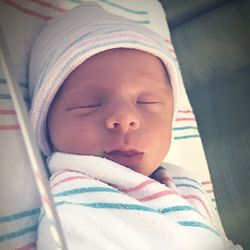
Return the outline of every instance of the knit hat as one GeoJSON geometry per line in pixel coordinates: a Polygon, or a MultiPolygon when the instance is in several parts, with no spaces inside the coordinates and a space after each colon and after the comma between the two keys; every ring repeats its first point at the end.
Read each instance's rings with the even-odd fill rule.
{"type": "Polygon", "coordinates": [[[54,97],[62,84],[69,74],[88,58],[103,51],[116,48],[125,48],[136,49],[150,53],[161,59],[168,73],[173,91],[174,101],[174,109],[176,114],[177,109],[180,75],[179,69],[176,61],[167,47],[166,41],[153,31],[122,17],[114,15],[104,10],[101,6],[96,3],[85,3],[68,11],[49,22],[41,32],[35,42],[31,53],[29,69],[29,78],[30,84],[29,89],[32,102],[30,112],[32,125],[40,148],[43,154],[48,155],[52,152],[48,142],[46,122],[48,111],[54,97]]]}

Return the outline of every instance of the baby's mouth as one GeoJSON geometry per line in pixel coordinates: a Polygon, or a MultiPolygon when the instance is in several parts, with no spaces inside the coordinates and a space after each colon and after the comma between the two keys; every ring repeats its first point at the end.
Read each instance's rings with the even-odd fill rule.
{"type": "Polygon", "coordinates": [[[111,160],[120,164],[128,167],[132,167],[138,165],[143,159],[144,153],[136,150],[124,150],[116,149],[118,150],[114,150],[107,152],[105,152],[104,155],[107,159],[111,160]]]}

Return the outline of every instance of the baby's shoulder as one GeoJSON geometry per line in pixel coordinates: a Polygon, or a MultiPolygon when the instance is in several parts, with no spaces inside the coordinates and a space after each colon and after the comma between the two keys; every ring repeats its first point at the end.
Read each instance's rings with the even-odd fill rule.
{"type": "Polygon", "coordinates": [[[193,180],[196,182],[201,183],[200,178],[193,172],[188,169],[188,168],[177,165],[172,163],[166,162],[165,162],[160,165],[163,167],[167,170],[169,176],[174,179],[183,178],[193,180]]]}

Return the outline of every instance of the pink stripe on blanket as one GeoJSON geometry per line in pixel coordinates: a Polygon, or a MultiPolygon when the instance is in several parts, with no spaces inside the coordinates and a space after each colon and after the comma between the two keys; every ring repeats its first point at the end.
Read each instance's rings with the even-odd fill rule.
{"type": "Polygon", "coordinates": [[[172,53],[172,56],[175,61],[177,61],[177,59],[175,51],[173,46],[170,40],[168,39],[164,39],[164,40],[167,44],[171,46],[171,48],[168,48],[168,51],[172,53]]]}
{"type": "Polygon", "coordinates": [[[193,111],[191,110],[178,110],[178,113],[193,113],[193,111]]]}
{"type": "Polygon", "coordinates": [[[213,189],[210,189],[205,191],[208,193],[213,193],[214,192],[213,189]]]}
{"type": "Polygon", "coordinates": [[[65,178],[57,182],[52,185],[51,184],[51,189],[52,189],[56,186],[63,183],[78,179],[91,179],[90,177],[86,176],[71,176],[66,178],[65,178]]]}
{"type": "Polygon", "coordinates": [[[63,170],[61,171],[60,171],[54,174],[50,177],[50,180],[51,182],[56,178],[62,174],[66,172],[67,172],[67,170],[63,170]]]}
{"type": "Polygon", "coordinates": [[[158,198],[169,195],[175,195],[176,193],[175,191],[171,190],[165,190],[167,191],[162,191],[146,197],[139,199],[139,201],[151,201],[158,198]]]}
{"type": "Polygon", "coordinates": [[[65,12],[66,10],[66,9],[59,7],[51,3],[45,1],[39,0],[28,0],[30,1],[38,4],[42,6],[43,7],[49,8],[55,10],[59,12],[65,12]]]}
{"type": "Polygon", "coordinates": [[[205,181],[201,182],[202,185],[206,185],[211,184],[213,183],[210,181],[205,181]]]}
{"type": "Polygon", "coordinates": [[[8,125],[0,125],[0,131],[3,130],[1,131],[6,131],[19,130],[20,128],[21,127],[17,124],[12,124],[8,125]]]}
{"type": "Polygon", "coordinates": [[[13,7],[19,11],[20,11],[28,15],[35,17],[37,17],[43,20],[48,21],[53,17],[43,15],[35,11],[31,10],[27,8],[25,8],[15,2],[11,0],[3,0],[4,3],[12,7],[13,7]]]}
{"type": "Polygon", "coordinates": [[[178,109],[177,114],[178,112],[177,117],[175,121],[195,121],[195,118],[193,113],[192,110],[179,110],[178,109]]]}
{"type": "MultiPolygon", "coordinates": [[[[200,183],[204,186],[209,185],[212,185],[212,182],[210,181],[204,181],[200,183]]],[[[209,193],[213,193],[213,191],[214,193],[213,188],[209,189],[207,189],[204,187],[206,192],[209,193]]]]}
{"type": "Polygon", "coordinates": [[[165,38],[164,41],[172,46],[173,46],[172,43],[169,39],[165,38]]]}
{"type": "Polygon", "coordinates": [[[136,186],[129,189],[120,189],[119,187],[119,189],[125,193],[133,192],[138,191],[143,188],[153,183],[156,183],[156,181],[152,179],[147,179],[149,180],[144,181],[138,185],[136,185],[136,186]]]}
{"type": "Polygon", "coordinates": [[[181,195],[183,198],[188,199],[194,199],[200,202],[204,208],[207,214],[212,221],[211,215],[206,205],[203,200],[199,197],[195,195],[181,195]]]}
{"type": "Polygon", "coordinates": [[[195,121],[195,118],[176,118],[176,121],[195,121]]]}
{"type": "Polygon", "coordinates": [[[27,250],[36,249],[36,242],[31,242],[33,243],[30,243],[22,247],[18,248],[15,249],[17,250],[27,250]]]}
{"type": "Polygon", "coordinates": [[[0,109],[0,115],[15,115],[16,113],[14,109],[0,109]]]}

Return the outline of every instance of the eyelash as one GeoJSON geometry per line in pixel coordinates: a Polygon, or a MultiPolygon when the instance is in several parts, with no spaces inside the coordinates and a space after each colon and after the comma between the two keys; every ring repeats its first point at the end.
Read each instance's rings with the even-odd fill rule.
{"type": "Polygon", "coordinates": [[[160,102],[144,102],[140,101],[139,103],[138,101],[135,103],[140,104],[156,104],[160,102]]]}
{"type": "Polygon", "coordinates": [[[75,110],[82,109],[86,109],[97,108],[102,106],[102,104],[95,104],[93,105],[88,105],[76,107],[68,109],[67,111],[75,110]]]}
{"type": "Polygon", "coordinates": [[[103,105],[101,104],[95,104],[91,105],[87,105],[82,107],[83,108],[95,108],[100,107],[103,105]]]}
{"type": "MultiPolygon", "coordinates": [[[[86,109],[97,108],[102,106],[102,104],[94,104],[92,105],[88,105],[75,108],[72,109],[86,109]]],[[[137,101],[136,104],[142,105],[157,104],[160,102],[153,101],[149,102],[151,101],[137,101]]]]}

